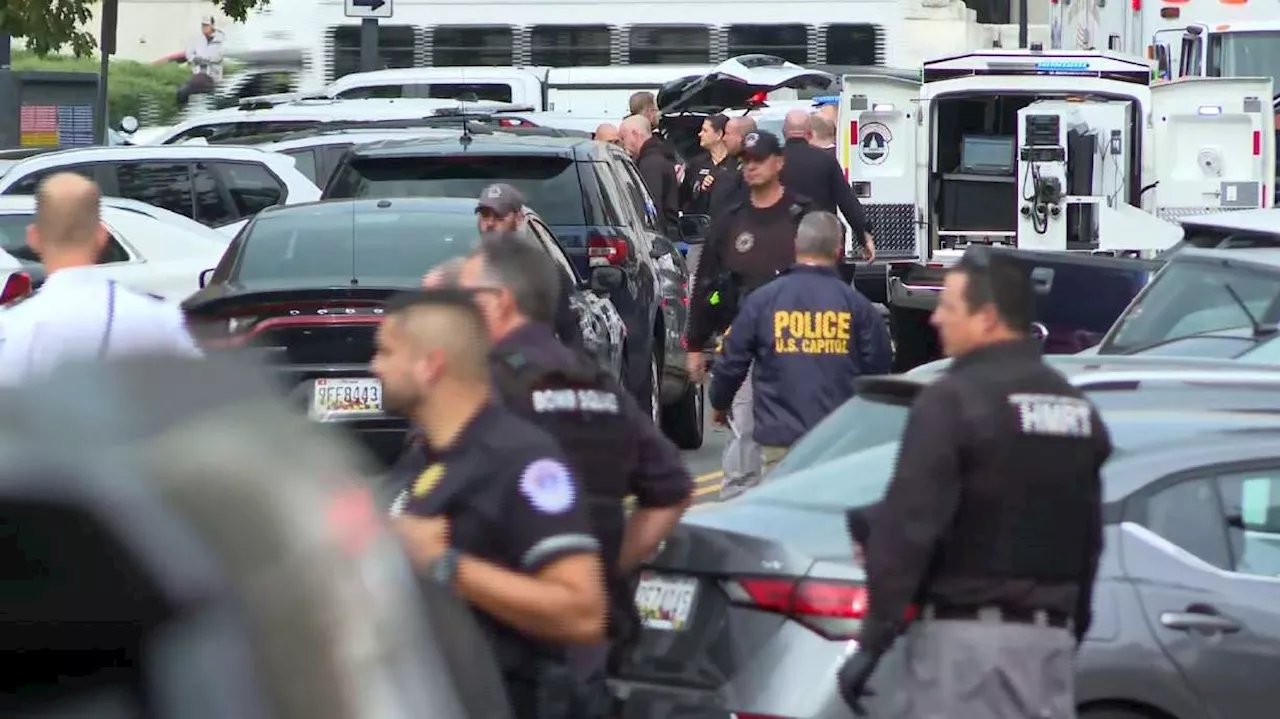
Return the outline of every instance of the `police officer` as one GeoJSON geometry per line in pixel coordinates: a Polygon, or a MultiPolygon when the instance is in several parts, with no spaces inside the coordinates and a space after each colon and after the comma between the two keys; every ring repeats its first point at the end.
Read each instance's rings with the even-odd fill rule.
{"type": "Polygon", "coordinates": [[[639,627],[629,575],[650,556],[677,523],[692,499],[693,481],[676,449],[625,389],[590,357],[557,343],[547,324],[560,275],[543,250],[524,238],[486,235],[461,269],[460,286],[475,291],[494,344],[491,361],[496,387],[507,406],[548,430],[557,439],[575,473],[581,479],[605,563],[611,610],[609,631],[614,651],[606,644],[573,654],[578,675],[604,693],[605,659],[621,662],[639,627]],[[626,518],[623,499],[634,494],[637,508],[626,518]]]}
{"type": "Polygon", "coordinates": [[[784,155],[786,160],[782,174],[782,183],[794,191],[811,199],[816,209],[834,213],[839,210],[853,232],[853,245],[859,247],[862,255],[869,262],[875,259],[875,247],[868,228],[865,213],[833,153],[825,151],[812,145],[813,130],[811,114],[802,108],[788,112],[784,118],[783,131],[785,139],[784,155]]]}
{"type": "Polygon", "coordinates": [[[1073,650],[1090,626],[1092,589],[1102,544],[1099,470],[1112,450],[1108,434],[1094,406],[1058,373],[1042,363],[1038,343],[1028,335],[1035,301],[1027,274],[1007,260],[971,249],[948,275],[933,320],[946,354],[956,358],[944,377],[922,391],[913,404],[893,479],[882,504],[850,516],[851,533],[863,544],[870,601],[857,652],[840,672],[841,690],[847,701],[856,705],[878,658],[894,641],[912,601],[919,601],[919,617],[906,634],[908,666],[901,686],[893,687],[904,717],[956,717],[1026,716],[1053,719],[1075,716],[1073,650]]]}
{"type": "Polygon", "coordinates": [[[742,151],[744,138],[758,129],[754,119],[748,116],[732,117],[726,122],[723,140],[729,157],[712,187],[708,200],[707,211],[713,223],[731,206],[735,205],[749,194],[748,189],[742,174],[742,151]]]}
{"type": "Polygon", "coordinates": [[[792,444],[853,394],[853,381],[858,375],[889,373],[892,359],[885,323],[868,299],[840,279],[835,267],[842,254],[842,226],[832,213],[812,212],[802,218],[795,239],[796,264],[774,280],[747,297],[725,338],[724,351],[714,368],[708,396],[716,424],[725,424],[732,401],[751,369],[754,378],[754,440],[760,445],[766,466],[779,460],[792,444]]]}
{"type": "MultiPolygon", "coordinates": [[[[795,237],[801,218],[812,209],[812,202],[781,185],[780,175],[784,162],[781,144],[776,136],[767,132],[751,132],[744,137],[742,149],[743,177],[749,192],[727,208],[721,217],[713,220],[711,233],[697,261],[687,331],[687,371],[698,382],[705,376],[703,351],[714,335],[730,326],[742,297],[769,281],[795,263],[795,237]]],[[[724,490],[754,482],[763,470],[760,452],[753,439],[751,381],[745,382],[733,402],[731,427],[734,435],[724,449],[724,490]]]]}
{"type": "Polygon", "coordinates": [[[704,153],[689,162],[681,192],[681,205],[687,214],[710,215],[711,195],[717,181],[723,177],[735,179],[740,167],[726,140],[729,119],[721,113],[704,118],[698,137],[699,144],[704,153]]]}
{"type": "Polygon", "coordinates": [[[27,241],[49,274],[38,292],[0,312],[0,382],[11,384],[37,373],[43,374],[65,360],[102,358],[144,353],[161,353],[194,356],[201,355],[188,331],[180,308],[128,289],[85,270],[94,267],[111,237],[100,219],[100,194],[96,183],[75,173],[59,173],[46,178],[37,189],[35,222],[28,228],[27,241]]]}
{"type": "MultiPolygon", "coordinates": [[[[485,188],[480,194],[475,212],[479,231],[483,233],[524,233],[528,231],[525,215],[526,200],[515,186],[504,183],[496,183],[485,188]]],[[[553,323],[554,331],[563,343],[576,347],[582,346],[581,329],[577,315],[572,308],[570,294],[572,287],[560,287],[553,323]]],[[[428,288],[442,284],[451,284],[456,278],[456,273],[461,264],[461,259],[445,263],[429,272],[423,279],[423,285],[428,288]]]]}
{"type": "Polygon", "coordinates": [[[599,545],[593,537],[582,490],[552,437],[494,401],[487,362],[490,347],[482,318],[469,293],[443,288],[405,297],[392,304],[378,331],[373,370],[382,382],[386,408],[412,418],[424,429],[426,467],[404,490],[393,508],[395,527],[416,567],[429,579],[452,587],[471,605],[489,636],[517,719],[569,719],[575,690],[565,655],[565,645],[600,641],[604,634],[606,608],[599,545]]]}

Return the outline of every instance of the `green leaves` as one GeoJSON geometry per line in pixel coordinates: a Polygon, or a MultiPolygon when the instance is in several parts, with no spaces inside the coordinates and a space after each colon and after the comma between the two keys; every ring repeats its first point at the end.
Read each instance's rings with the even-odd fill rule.
{"type": "MultiPolygon", "coordinates": [[[[0,0],[0,30],[25,41],[27,51],[41,57],[56,53],[68,53],[80,58],[93,54],[98,45],[97,40],[99,18],[94,17],[92,0],[0,0]]],[[[217,7],[234,20],[243,21],[250,10],[268,5],[269,0],[210,0],[211,9],[217,7]]]]}

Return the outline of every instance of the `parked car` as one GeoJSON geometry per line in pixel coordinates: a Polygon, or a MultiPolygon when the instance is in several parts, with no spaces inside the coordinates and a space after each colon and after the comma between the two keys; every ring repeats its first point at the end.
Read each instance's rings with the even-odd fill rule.
{"type": "MultiPolygon", "coordinates": [[[[1232,363],[1197,370],[1090,370],[1081,362],[1070,379],[1098,403],[1118,450],[1105,470],[1106,548],[1094,597],[1095,621],[1078,657],[1078,708],[1083,719],[1187,719],[1262,716],[1280,699],[1273,677],[1280,671],[1280,422],[1280,372],[1237,373],[1232,363]]],[[[852,717],[835,689],[834,674],[856,641],[867,598],[864,573],[854,560],[843,511],[879,501],[889,483],[911,401],[936,373],[858,380],[858,395],[795,446],[789,471],[782,466],[763,485],[731,501],[687,515],[642,572],[636,598],[646,625],[630,661],[621,667],[613,683],[626,702],[625,716],[636,718],[715,713],[741,716],[852,717]]],[[[892,697],[902,652],[900,644],[876,671],[867,708],[874,717],[892,697]]]]}
{"type": "Polygon", "coordinates": [[[245,143],[266,151],[277,152],[294,158],[298,169],[319,187],[323,188],[349,149],[356,144],[385,140],[429,136],[457,136],[457,129],[424,129],[420,128],[392,129],[378,127],[363,129],[358,127],[324,130],[322,125],[315,128],[297,131],[258,144],[255,137],[244,138],[245,143]]]}
{"type": "MultiPolygon", "coordinates": [[[[338,200],[265,210],[251,220],[230,244],[215,268],[200,274],[202,289],[183,302],[198,340],[208,349],[254,347],[274,354],[293,405],[318,421],[339,424],[357,433],[378,458],[391,459],[401,450],[405,421],[382,412],[381,384],[370,372],[375,333],[386,300],[396,293],[420,287],[422,276],[437,264],[470,253],[478,237],[472,198],[401,198],[392,200],[338,200]]],[[[570,301],[578,312],[587,349],[608,371],[619,372],[622,364],[623,324],[602,289],[592,289],[580,279],[539,216],[530,214],[529,222],[540,242],[576,288],[570,301]]],[[[619,273],[615,267],[595,269],[596,288],[605,273],[619,273]]]]}
{"type": "MultiPolygon", "coordinates": [[[[96,267],[91,272],[116,281],[133,290],[177,302],[198,288],[198,277],[201,270],[216,262],[227,247],[229,238],[184,216],[134,200],[107,197],[102,199],[101,218],[109,233],[108,241],[96,267]]],[[[30,286],[37,289],[45,279],[45,269],[26,242],[27,228],[35,219],[35,198],[30,196],[0,196],[0,268],[27,274],[30,286]]],[[[15,290],[15,297],[0,296],[0,305],[22,295],[15,290]]]]}
{"type": "Polygon", "coordinates": [[[1094,350],[1098,355],[1131,354],[1241,358],[1280,332],[1280,249],[1203,249],[1188,247],[1170,257],[1168,263],[1132,301],[1094,350]]]}
{"type": "Polygon", "coordinates": [[[633,162],[620,148],[583,138],[518,137],[496,134],[376,142],[353,147],[324,189],[325,199],[424,196],[476,197],[487,184],[505,181],[520,189],[529,205],[541,215],[584,277],[595,266],[614,266],[626,273],[625,287],[610,297],[626,324],[624,384],[645,408],[660,417],[659,406],[672,407],[665,425],[680,446],[700,446],[702,426],[690,416],[702,412],[699,387],[688,380],[683,350],[667,340],[684,327],[672,328],[661,308],[661,259],[675,251],[669,238],[665,238],[653,203],[633,162]]]}
{"type": "Polygon", "coordinates": [[[17,163],[0,177],[0,195],[33,195],[42,179],[57,172],[76,172],[97,182],[103,194],[137,200],[166,209],[210,226],[226,224],[250,216],[267,207],[319,200],[320,191],[308,178],[297,170],[292,158],[251,148],[192,145],[161,147],[128,145],[73,149],[44,153],[17,163]]]}
{"type": "Polygon", "coordinates": [[[469,607],[447,588],[416,579],[397,539],[379,518],[386,513],[361,476],[369,469],[340,435],[301,420],[282,407],[262,369],[236,362],[151,359],[58,368],[52,376],[4,391],[3,406],[23,409],[1,419],[0,513],[7,535],[0,566],[7,583],[0,628],[11,663],[0,677],[0,714],[7,717],[315,719],[382,719],[427,715],[442,719],[511,718],[495,659],[469,607]]]}

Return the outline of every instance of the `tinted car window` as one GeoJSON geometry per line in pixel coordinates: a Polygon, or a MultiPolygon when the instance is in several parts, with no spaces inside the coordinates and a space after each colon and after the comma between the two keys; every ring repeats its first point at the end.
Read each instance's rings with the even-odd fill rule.
{"type": "Polygon", "coordinates": [[[909,406],[869,400],[861,397],[855,397],[845,403],[805,435],[770,473],[771,479],[779,477],[874,446],[897,440],[905,429],[909,406]]]}
{"type": "Polygon", "coordinates": [[[1251,326],[1250,316],[1262,322],[1275,321],[1280,290],[1280,272],[1267,272],[1241,265],[1203,262],[1173,262],[1160,271],[1131,307],[1120,319],[1114,336],[1098,350],[1102,354],[1134,352],[1170,340],[1205,332],[1251,326]]]}
{"type": "Polygon", "coordinates": [[[62,172],[74,172],[88,178],[96,181],[94,165],[71,165],[62,167],[53,168],[37,172],[22,178],[5,190],[4,195],[33,195],[41,181],[50,175],[62,172]]]}
{"type": "Polygon", "coordinates": [[[210,226],[218,226],[239,219],[211,164],[207,163],[197,163],[193,176],[193,187],[195,195],[197,221],[210,226]]]}
{"type": "Polygon", "coordinates": [[[317,183],[317,163],[315,151],[309,148],[308,149],[283,151],[282,153],[294,158],[296,169],[314,183],[317,183]]]}
{"type": "Polygon", "coordinates": [[[1218,486],[1221,493],[1231,541],[1234,571],[1266,577],[1280,577],[1280,470],[1270,469],[1218,477],[1218,486]]]}
{"type": "Polygon", "coordinates": [[[471,214],[402,213],[393,211],[362,212],[347,216],[337,216],[329,209],[318,211],[300,209],[258,218],[242,241],[244,246],[233,273],[241,280],[289,278],[349,281],[353,276],[365,282],[378,282],[415,287],[419,285],[422,275],[443,261],[467,254],[479,237],[474,218],[471,214]]]}
{"type": "Polygon", "coordinates": [[[0,247],[4,252],[23,263],[40,263],[38,259],[26,243],[27,229],[34,219],[32,215],[22,214],[0,215],[0,247]]]}
{"type": "Polygon", "coordinates": [[[141,161],[119,163],[116,168],[118,191],[120,196],[141,201],[189,217],[193,216],[192,196],[193,192],[190,165],[184,162],[156,162],[141,161]]]}
{"type": "Polygon", "coordinates": [[[1163,538],[1212,565],[1229,570],[1230,564],[1225,526],[1218,508],[1218,500],[1213,484],[1207,479],[1195,479],[1170,486],[1146,497],[1139,504],[1142,525],[1163,538]]]}
{"type": "Polygon", "coordinates": [[[234,219],[255,214],[263,209],[282,203],[285,198],[285,191],[279,180],[263,166],[249,163],[217,163],[237,214],[234,219]]]}
{"type": "Polygon", "coordinates": [[[553,261],[566,276],[565,280],[576,286],[579,281],[578,275],[554,236],[548,229],[540,223],[531,220],[528,224],[535,237],[541,244],[553,261]]]}
{"type": "Polygon", "coordinates": [[[475,156],[460,155],[393,158],[353,158],[331,181],[324,194],[325,198],[444,197],[476,198],[487,185],[497,182],[510,183],[523,193],[528,204],[550,225],[581,225],[586,223],[583,197],[575,162],[567,158],[539,156],[475,156]]]}

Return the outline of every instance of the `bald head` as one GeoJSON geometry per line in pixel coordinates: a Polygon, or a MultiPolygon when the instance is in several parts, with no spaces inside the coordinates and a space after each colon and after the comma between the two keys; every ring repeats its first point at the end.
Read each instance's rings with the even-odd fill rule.
{"type": "Polygon", "coordinates": [[[829,121],[834,125],[838,121],[839,109],[837,105],[831,104],[827,104],[819,108],[817,114],[823,117],[829,121]]]}
{"type": "Polygon", "coordinates": [[[835,144],[836,140],[836,128],[834,123],[820,113],[814,112],[811,117],[812,134],[811,141],[814,145],[821,147],[829,147],[835,144]]]}
{"type": "Polygon", "coordinates": [[[798,138],[807,140],[812,136],[813,130],[810,114],[806,110],[800,109],[796,109],[788,112],[785,116],[783,126],[783,134],[785,138],[798,138]]]}
{"type": "Polygon", "coordinates": [[[754,119],[748,116],[731,117],[726,125],[723,140],[730,154],[737,155],[741,152],[743,138],[750,133],[756,131],[757,127],[754,119]]]}
{"type": "Polygon", "coordinates": [[[77,250],[97,250],[105,240],[105,232],[100,219],[100,193],[96,183],[76,173],[58,173],[47,178],[40,183],[36,193],[36,213],[33,228],[35,235],[33,247],[38,253],[77,250]]]}
{"type": "Polygon", "coordinates": [[[620,138],[618,126],[608,123],[603,123],[596,128],[593,138],[598,141],[614,144],[618,143],[620,138]]]}

